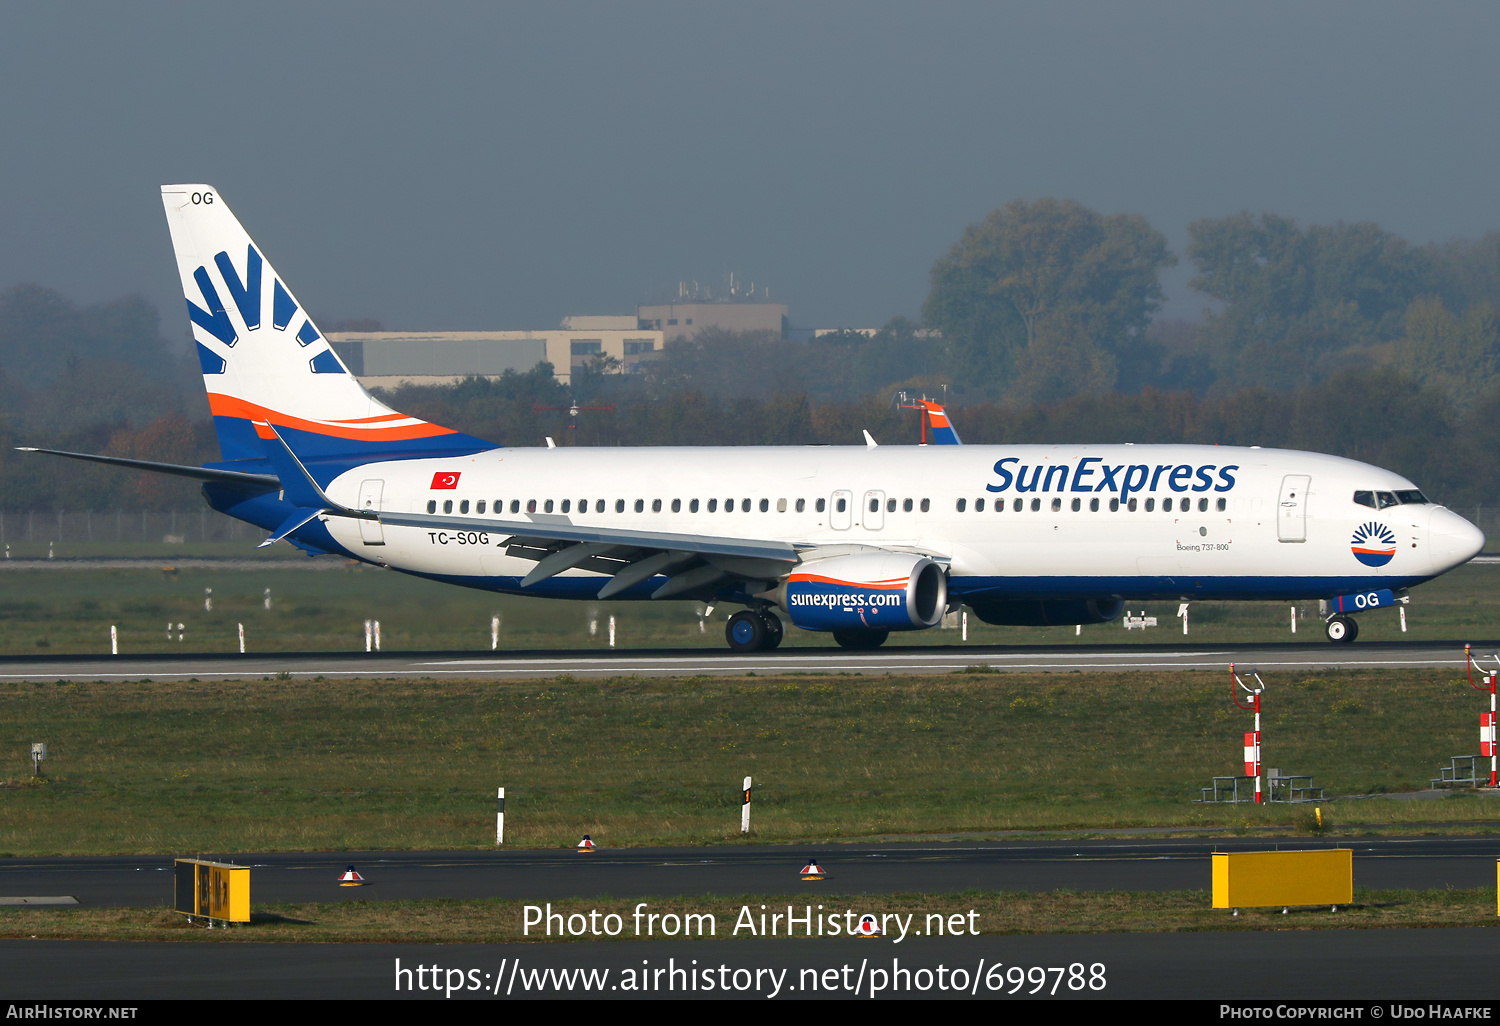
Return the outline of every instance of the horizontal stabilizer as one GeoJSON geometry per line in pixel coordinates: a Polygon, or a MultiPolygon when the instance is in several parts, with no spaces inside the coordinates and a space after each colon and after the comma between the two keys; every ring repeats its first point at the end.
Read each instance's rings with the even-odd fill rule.
{"type": "Polygon", "coordinates": [[[133,469],[172,475],[210,482],[245,485],[266,488],[279,488],[281,482],[277,476],[184,465],[71,452],[34,447],[16,447],[17,451],[47,454],[133,469]]]}
{"type": "Polygon", "coordinates": [[[302,507],[293,510],[292,514],[278,526],[274,532],[256,547],[261,548],[269,546],[280,540],[324,513],[323,509],[302,507]]]}

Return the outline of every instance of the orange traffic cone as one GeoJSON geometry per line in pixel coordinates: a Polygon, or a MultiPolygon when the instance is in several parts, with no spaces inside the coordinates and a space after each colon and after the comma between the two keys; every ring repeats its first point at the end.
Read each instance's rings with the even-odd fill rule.
{"type": "Polygon", "coordinates": [[[346,870],[339,878],[339,886],[346,887],[354,887],[363,886],[365,882],[363,878],[355,869],[353,865],[349,865],[346,870]]]}
{"type": "Polygon", "coordinates": [[[874,914],[866,913],[861,916],[857,928],[859,937],[873,937],[878,938],[882,932],[877,918],[874,914]]]}
{"type": "Polygon", "coordinates": [[[597,847],[591,839],[590,835],[585,834],[582,839],[574,849],[580,853],[590,853],[596,851],[597,847]]]}
{"type": "Polygon", "coordinates": [[[810,858],[808,862],[801,871],[801,878],[805,881],[815,881],[824,879],[826,875],[817,862],[815,858],[810,858]]]}

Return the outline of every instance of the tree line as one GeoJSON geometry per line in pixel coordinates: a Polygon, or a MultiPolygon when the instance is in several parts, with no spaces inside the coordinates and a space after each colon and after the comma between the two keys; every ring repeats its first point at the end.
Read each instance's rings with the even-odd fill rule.
{"type": "MultiPolygon", "coordinates": [[[[1185,255],[1207,308],[1197,321],[1163,321],[1160,273],[1179,259],[1144,217],[1096,212],[1069,199],[1013,202],[969,226],[933,266],[921,324],[895,317],[873,336],[844,330],[805,343],[769,335],[709,331],[669,346],[638,374],[620,375],[607,361],[575,371],[569,387],[558,382],[549,366],[451,385],[402,388],[383,398],[395,408],[504,444],[631,445],[858,444],[866,428],[885,444],[916,441],[916,420],[890,403],[897,390],[946,397],[965,442],[1175,441],[1307,448],[1359,458],[1406,473],[1444,501],[1467,504],[1496,498],[1494,427],[1500,399],[1500,236],[1418,246],[1370,223],[1303,226],[1277,215],[1244,213],[1192,223],[1185,255]]],[[[29,444],[176,462],[212,461],[218,452],[194,364],[162,336],[157,312],[138,297],[84,307],[39,286],[23,285],[0,293],[0,505],[10,510],[182,507],[195,501],[187,483],[14,454],[11,445],[29,444]]]]}

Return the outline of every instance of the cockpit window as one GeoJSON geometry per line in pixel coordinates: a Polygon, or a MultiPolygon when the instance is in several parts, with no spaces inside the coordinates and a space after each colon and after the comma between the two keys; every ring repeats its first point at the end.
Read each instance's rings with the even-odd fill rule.
{"type": "Polygon", "coordinates": [[[1353,492],[1353,501],[1357,504],[1372,508],[1377,508],[1373,491],[1364,491],[1362,490],[1353,492]]]}
{"type": "Polygon", "coordinates": [[[1424,494],[1418,490],[1405,490],[1394,493],[1402,504],[1430,504],[1430,500],[1426,498],[1424,494]]]}
{"type": "Polygon", "coordinates": [[[1399,504],[1397,498],[1393,492],[1380,491],[1376,492],[1377,508],[1382,509],[1394,506],[1399,504]]]}
{"type": "Polygon", "coordinates": [[[1431,504],[1422,492],[1416,490],[1386,491],[1368,491],[1360,490],[1353,493],[1353,501],[1357,504],[1376,509],[1382,509],[1403,504],[1431,504]]]}

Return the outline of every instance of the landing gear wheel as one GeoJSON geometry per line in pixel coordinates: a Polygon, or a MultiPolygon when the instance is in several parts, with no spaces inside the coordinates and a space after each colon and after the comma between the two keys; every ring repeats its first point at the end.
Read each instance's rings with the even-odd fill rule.
{"type": "Polygon", "coordinates": [[[1328,619],[1325,630],[1329,641],[1348,643],[1353,642],[1358,636],[1358,623],[1352,618],[1340,615],[1328,619]]]}
{"type": "Polygon", "coordinates": [[[768,635],[767,624],[757,612],[750,610],[742,610],[729,618],[725,630],[726,640],[731,650],[741,653],[755,652],[765,647],[768,635]]]}
{"type": "Polygon", "coordinates": [[[885,630],[834,630],[832,633],[835,641],[843,648],[854,650],[871,650],[879,647],[887,640],[889,632],[885,630]]]}
{"type": "Polygon", "coordinates": [[[767,609],[759,612],[766,630],[766,636],[762,648],[767,651],[776,649],[782,641],[784,636],[784,629],[780,619],[772,610],[767,609]]]}

